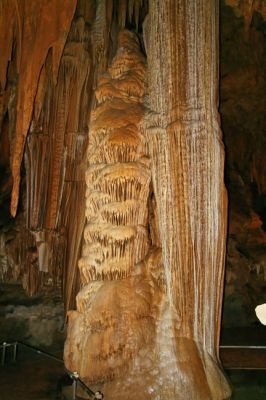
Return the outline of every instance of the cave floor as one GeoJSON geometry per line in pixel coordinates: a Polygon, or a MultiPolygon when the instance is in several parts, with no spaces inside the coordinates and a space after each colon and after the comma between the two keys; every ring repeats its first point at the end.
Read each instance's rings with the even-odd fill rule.
{"type": "Polygon", "coordinates": [[[227,370],[227,375],[233,387],[233,394],[231,400],[266,400],[266,370],[227,370]]]}
{"type": "MultiPolygon", "coordinates": [[[[63,386],[71,383],[61,378],[65,375],[63,364],[40,354],[34,353],[29,348],[19,347],[17,360],[14,364],[12,360],[12,352],[7,350],[7,357],[5,365],[0,367],[0,400],[12,400],[16,399],[27,400],[40,400],[61,399],[60,392],[63,386]]],[[[233,393],[232,400],[266,400],[266,350],[250,350],[221,348],[221,357],[223,364],[226,369],[226,373],[233,387],[233,393]],[[243,368],[241,369],[230,369],[232,368],[243,368]],[[251,368],[262,368],[260,369],[249,369],[251,368]]],[[[266,337],[265,330],[260,328],[248,331],[232,330],[224,333],[222,340],[222,345],[235,345],[249,345],[251,341],[257,345],[266,345],[266,337]]],[[[53,353],[57,358],[62,358],[62,352],[57,352],[53,353]]],[[[71,399],[71,390],[68,398],[71,399]]]]}
{"type": "MultiPolygon", "coordinates": [[[[0,400],[12,400],[16,399],[27,400],[42,400],[59,399],[58,394],[58,380],[64,373],[64,367],[63,363],[58,362],[43,355],[38,354],[26,348],[19,348],[18,351],[17,361],[15,363],[10,359],[12,355],[10,351],[7,350],[6,362],[4,366],[0,365],[0,400]]],[[[58,358],[62,358],[62,352],[53,354],[58,358]]]]}

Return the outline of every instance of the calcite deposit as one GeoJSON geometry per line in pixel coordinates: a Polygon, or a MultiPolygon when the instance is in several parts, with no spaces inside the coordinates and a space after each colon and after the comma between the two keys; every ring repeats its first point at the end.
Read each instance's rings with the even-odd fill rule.
{"type": "MultiPolygon", "coordinates": [[[[107,398],[135,400],[157,399],[220,400],[230,398],[230,391],[219,360],[219,347],[227,222],[227,195],[224,183],[224,150],[218,110],[219,20],[219,0],[124,0],[11,1],[1,0],[0,5],[0,171],[4,178],[0,182],[0,203],[5,211],[0,217],[0,270],[2,279],[20,279],[31,296],[48,284],[62,287],[68,329],[64,355],[66,367],[79,373],[86,383],[99,386],[107,398]]],[[[258,125],[245,115],[254,115],[263,127],[265,103],[264,41],[265,7],[262,1],[223,0],[222,19],[231,21],[222,33],[222,111],[228,149],[227,165],[229,188],[238,189],[231,198],[226,305],[240,273],[243,287],[247,278],[252,290],[255,280],[265,275],[265,176],[262,172],[264,143],[263,134],[254,133],[258,125]],[[231,265],[237,252],[238,268],[231,265]]]]}
{"type": "Polygon", "coordinates": [[[118,36],[118,50],[106,74],[99,79],[95,95],[95,107],[91,113],[89,145],[88,150],[88,168],[86,172],[86,212],[87,222],[85,227],[82,257],[79,262],[82,289],[77,296],[77,311],[68,312],[69,330],[65,350],[65,358],[67,367],[72,370],[77,370],[89,381],[104,381],[122,375],[143,345],[150,342],[154,329],[154,319],[152,309],[154,287],[148,278],[144,260],[147,256],[151,245],[148,229],[148,203],[151,176],[150,163],[145,152],[145,145],[143,133],[140,128],[144,115],[143,97],[144,93],[145,61],[140,51],[137,37],[129,31],[121,31],[118,36]]]}
{"type": "Polygon", "coordinates": [[[173,20],[170,2],[154,3],[144,25],[144,41],[147,53],[147,71],[145,75],[144,62],[134,34],[120,30],[117,40],[117,51],[107,72],[99,77],[95,95],[95,106],[91,113],[88,155],[86,206],[87,223],[84,233],[83,255],[79,263],[82,287],[77,297],[77,311],[68,312],[69,328],[65,349],[65,361],[68,368],[79,372],[88,383],[102,383],[106,395],[121,399],[128,393],[131,399],[184,398],[184,391],[189,399],[227,399],[231,394],[219,366],[218,353],[225,246],[226,218],[226,194],[223,182],[223,152],[215,96],[218,79],[215,53],[217,29],[211,17],[217,17],[217,10],[214,4],[200,4],[197,11],[183,5],[173,20]],[[178,41],[174,31],[176,25],[191,44],[199,18],[209,37],[208,43],[198,36],[186,59],[187,43],[178,41]],[[149,229],[151,192],[156,202],[156,239],[152,239],[149,229]],[[172,71],[167,63],[161,64],[161,59],[167,59],[176,69],[172,71]],[[203,68],[197,80],[194,68],[203,68]],[[143,86],[147,75],[147,88],[143,86]]]}

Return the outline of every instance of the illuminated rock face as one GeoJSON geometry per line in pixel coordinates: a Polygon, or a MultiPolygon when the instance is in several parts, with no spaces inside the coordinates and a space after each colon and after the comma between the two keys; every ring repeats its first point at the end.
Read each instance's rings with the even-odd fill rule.
{"type": "MultiPolygon", "coordinates": [[[[119,34],[117,52],[107,73],[99,79],[94,110],[91,115],[88,157],[86,208],[87,224],[84,235],[83,258],[78,262],[83,286],[77,297],[77,311],[69,311],[69,327],[65,350],[65,360],[67,368],[78,371],[87,382],[104,384],[102,389],[107,397],[121,399],[126,396],[130,399],[225,399],[230,397],[230,390],[218,365],[217,355],[223,274],[226,206],[226,194],[223,182],[223,150],[221,143],[214,93],[213,78],[217,83],[216,66],[212,59],[214,49],[211,38],[215,33],[209,19],[210,42],[206,48],[198,42],[199,55],[195,56],[193,47],[185,65],[178,56],[179,43],[171,32],[170,11],[166,22],[161,19],[164,14],[159,5],[154,4],[145,26],[148,61],[148,96],[145,111],[143,104],[145,68],[134,34],[124,31],[119,34]],[[159,236],[156,240],[149,235],[149,193],[154,192],[157,209],[155,218],[159,236]],[[202,61],[202,72],[212,70],[213,75],[202,74],[204,83],[194,79],[193,65],[198,61],[202,61]],[[168,64],[161,65],[161,57],[173,54],[177,61],[176,70],[172,74],[168,64]],[[183,80],[182,93],[178,89],[177,71],[183,80]],[[169,31],[158,30],[164,23],[169,31]]],[[[186,23],[183,29],[194,24],[198,15],[192,15],[185,9],[186,23]]],[[[207,6],[201,5],[204,13],[207,6]]]]}
{"type": "MultiPolygon", "coordinates": [[[[30,244],[30,253],[26,255],[31,294],[39,284],[38,267],[42,274],[64,271],[63,284],[66,308],[71,308],[77,280],[77,259],[81,286],[76,298],[77,310],[68,312],[68,334],[65,346],[65,362],[68,369],[78,371],[85,382],[101,384],[106,398],[136,400],[154,399],[220,400],[229,398],[230,391],[219,366],[218,353],[224,266],[227,199],[223,181],[224,157],[217,107],[217,74],[218,2],[211,0],[149,0],[149,13],[143,21],[148,9],[146,1],[78,1],[76,10],[74,1],[42,1],[40,14],[37,2],[18,11],[18,15],[24,15],[27,23],[19,37],[30,36],[33,52],[22,40],[21,59],[17,53],[19,79],[17,105],[16,133],[11,144],[12,173],[14,178],[11,211],[15,215],[19,193],[20,167],[23,153],[25,157],[27,194],[24,198],[28,231],[18,236],[30,244]],[[34,71],[23,80],[23,60],[32,60],[39,41],[42,45],[37,56],[34,71]],[[45,18],[53,18],[53,13],[58,17],[45,41],[41,40],[45,18]],[[142,52],[136,35],[124,29],[126,24],[137,26],[141,20],[142,52]],[[86,211],[83,252],[79,258],[80,239],[86,211]],[[27,31],[35,28],[34,14],[41,22],[35,36],[27,31]],[[83,162],[84,148],[87,148],[87,165],[83,162]],[[28,90],[29,98],[23,101],[28,90]]],[[[1,123],[7,107],[5,97],[12,98],[5,90],[4,78],[11,49],[10,45],[6,50],[4,68],[0,71],[1,85],[0,101],[1,123]]],[[[3,17],[10,9],[4,0],[3,17]]]]}
{"type": "Polygon", "coordinates": [[[39,81],[40,73],[50,48],[52,51],[52,70],[54,82],[56,80],[60,61],[75,10],[76,4],[76,0],[58,0],[54,2],[47,0],[43,0],[36,2],[3,0],[1,5],[0,16],[0,29],[1,33],[0,46],[2,50],[3,58],[0,70],[0,85],[4,90],[6,83],[6,78],[8,63],[12,57],[12,51],[16,47],[17,54],[16,65],[20,78],[18,86],[17,101],[16,136],[12,153],[12,158],[11,167],[13,178],[13,185],[11,205],[11,213],[15,217],[17,209],[19,196],[20,172],[26,138],[30,125],[35,97],[39,81]]]}
{"type": "Polygon", "coordinates": [[[148,200],[150,189],[150,163],[145,153],[144,138],[140,128],[144,113],[143,101],[145,68],[144,59],[139,49],[138,41],[135,35],[127,31],[121,31],[118,37],[118,51],[108,71],[99,81],[95,95],[96,99],[95,107],[91,114],[88,160],[89,167],[86,173],[86,212],[87,222],[84,235],[83,255],[79,263],[82,288],[77,297],[77,311],[69,311],[69,331],[65,349],[65,360],[69,369],[79,371],[83,376],[92,381],[102,381],[123,375],[129,364],[143,346],[151,341],[154,330],[154,318],[152,314],[153,294],[155,290],[146,270],[147,256],[151,245],[148,229],[148,200]]]}
{"type": "MultiPolygon", "coordinates": [[[[13,225],[7,215],[7,226],[2,233],[3,251],[10,262],[2,267],[4,279],[20,277],[24,287],[30,295],[34,294],[49,282],[55,286],[62,282],[66,310],[73,306],[79,279],[76,266],[79,258],[85,219],[84,211],[85,201],[84,162],[88,139],[88,112],[90,108],[93,74],[90,24],[94,18],[94,5],[86,2],[86,13],[83,2],[79,2],[76,9],[76,1],[49,1],[27,2],[23,1],[2,1],[0,9],[0,52],[2,56],[0,64],[0,127],[1,131],[0,144],[1,153],[0,168],[4,167],[9,179],[4,184],[0,183],[1,203],[2,209],[3,193],[8,198],[12,192],[12,215],[16,213],[18,195],[21,194],[19,212],[13,225]],[[6,159],[2,157],[3,143],[5,147],[6,159]],[[23,158],[23,172],[19,169],[23,158]],[[19,192],[19,182],[22,178],[22,183],[19,192]]],[[[1,213],[0,225],[3,225],[4,214],[1,213]]]]}

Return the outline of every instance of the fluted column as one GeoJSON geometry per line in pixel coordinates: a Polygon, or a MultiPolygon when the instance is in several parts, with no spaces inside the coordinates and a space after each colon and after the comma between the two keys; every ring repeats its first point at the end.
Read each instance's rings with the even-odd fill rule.
{"type": "Polygon", "coordinates": [[[173,347],[176,351],[177,385],[188,393],[179,398],[190,399],[223,399],[229,397],[229,390],[218,368],[218,352],[223,288],[227,209],[227,198],[224,182],[224,150],[222,142],[217,106],[218,76],[218,1],[208,0],[169,0],[163,1],[151,0],[148,19],[145,23],[144,37],[147,52],[148,104],[151,111],[146,115],[145,130],[151,160],[152,178],[158,210],[160,235],[162,244],[162,255],[165,273],[167,298],[167,305],[173,320],[173,337],[176,341],[173,347]],[[190,385],[183,384],[186,379],[190,385]]]}

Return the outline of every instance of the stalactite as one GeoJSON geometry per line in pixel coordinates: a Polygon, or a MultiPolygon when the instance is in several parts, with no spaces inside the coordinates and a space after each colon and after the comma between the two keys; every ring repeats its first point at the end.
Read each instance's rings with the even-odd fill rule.
{"type": "Polygon", "coordinates": [[[65,239],[61,241],[55,241],[53,245],[46,248],[53,266],[52,275],[63,273],[63,292],[67,310],[73,303],[73,299],[78,287],[77,279],[78,275],[77,265],[84,222],[84,208],[81,203],[85,201],[84,169],[85,153],[87,145],[87,120],[85,116],[91,100],[90,92],[92,85],[91,53],[89,24],[81,15],[73,20],[62,56],[56,85],[53,81],[51,52],[49,53],[42,70],[34,106],[33,118],[26,144],[25,159],[27,187],[27,225],[32,231],[51,232],[52,236],[58,235],[65,239]],[[81,207],[74,207],[78,199],[81,207]],[[63,258],[57,260],[57,254],[62,254],[63,258]],[[72,241],[73,235],[77,239],[72,241]]]}
{"type": "Polygon", "coordinates": [[[50,2],[46,0],[38,2],[15,1],[5,1],[1,4],[0,15],[0,23],[1,31],[7,34],[1,35],[0,48],[4,57],[1,70],[1,87],[5,88],[5,79],[8,62],[11,58],[11,53],[14,41],[16,41],[18,47],[17,62],[17,68],[19,75],[16,127],[16,135],[12,157],[13,190],[12,194],[11,211],[13,217],[16,213],[19,196],[20,171],[25,142],[31,119],[34,100],[37,89],[40,72],[46,58],[49,48],[52,47],[53,69],[53,78],[55,82],[61,56],[76,6],[76,0],[50,2]],[[6,18],[10,19],[10,24],[6,24],[6,18]],[[49,29],[46,28],[49,23],[49,29]]]}
{"type": "MultiPolygon", "coordinates": [[[[60,41],[60,46],[65,46],[62,55],[54,53],[55,47],[45,50],[45,46],[55,32],[45,37],[39,51],[46,53],[39,72],[29,130],[27,135],[24,156],[26,175],[26,195],[20,205],[20,214],[25,206],[26,222],[21,214],[17,220],[36,236],[41,235],[45,237],[42,248],[43,257],[38,257],[38,245],[33,268],[28,257],[28,267],[23,262],[16,276],[24,276],[23,284],[30,294],[41,288],[45,280],[49,279],[57,285],[58,281],[63,280],[63,291],[66,309],[73,306],[75,295],[79,287],[77,266],[84,223],[84,207],[85,197],[84,166],[88,135],[87,116],[90,105],[93,76],[92,61],[91,26],[95,13],[93,1],[83,7],[81,1],[68,33],[65,28],[72,20],[70,2],[64,3],[65,10],[61,9],[61,3],[57,2],[50,7],[55,7],[54,13],[50,13],[51,18],[57,17],[57,30],[63,30],[60,41]],[[61,63],[55,68],[57,56],[61,63]],[[74,207],[78,200],[81,207],[74,207]],[[33,288],[33,281],[39,282],[33,288]],[[60,18],[65,20],[60,24],[60,18]],[[55,76],[58,68],[58,77],[55,76]],[[27,278],[24,273],[27,269],[27,278]]],[[[11,31],[3,35],[10,40],[3,44],[1,34],[0,45],[6,58],[1,63],[1,76],[7,80],[1,84],[1,122],[8,114],[10,120],[7,131],[10,142],[11,157],[18,159],[16,153],[17,139],[13,134],[15,130],[16,114],[15,110],[19,102],[16,95],[19,91],[23,76],[29,74],[30,68],[23,75],[21,47],[18,37],[24,26],[18,28],[18,14],[14,13],[15,2],[2,2],[0,13],[0,24],[11,9],[14,20],[10,20],[11,31]],[[11,50],[7,52],[10,42],[11,50]],[[15,61],[18,65],[16,71],[15,61]]],[[[32,24],[36,22],[34,12],[27,18],[27,14],[32,7],[36,11],[40,6],[44,16],[50,6],[46,4],[28,5],[24,11],[21,1],[21,15],[26,15],[28,29],[33,29],[32,24]]],[[[44,27],[43,19],[39,31],[28,41],[27,45],[37,42],[44,27]]],[[[32,249],[37,243],[25,240],[25,249],[32,249]]],[[[34,65],[37,69],[39,60],[38,56],[34,65]]],[[[25,43],[23,51],[28,53],[28,48],[25,43]]],[[[33,73],[30,84],[35,85],[33,73]]],[[[7,25],[1,25],[2,31],[7,29],[7,25]]],[[[18,254],[22,251],[21,247],[16,247],[18,254]]],[[[17,112],[17,124],[20,117],[17,112]]],[[[27,86],[27,79],[22,82],[27,86]]],[[[25,85],[21,89],[25,92],[25,85]]],[[[29,60],[27,66],[32,64],[29,60]]]]}

